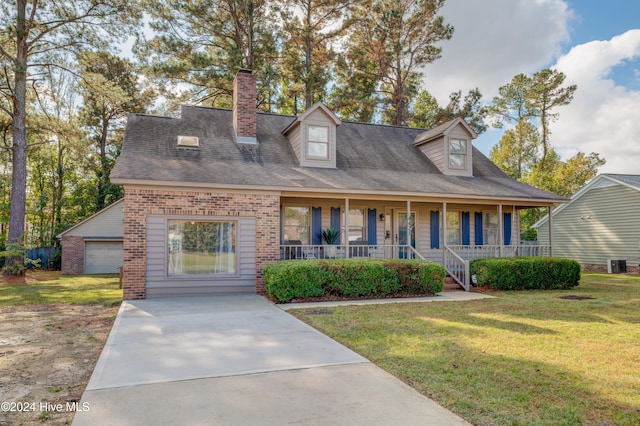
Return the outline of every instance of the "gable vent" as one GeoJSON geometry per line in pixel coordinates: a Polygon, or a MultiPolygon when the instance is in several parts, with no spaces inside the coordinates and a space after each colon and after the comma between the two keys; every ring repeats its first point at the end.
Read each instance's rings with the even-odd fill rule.
{"type": "Polygon", "coordinates": [[[193,147],[199,147],[199,138],[194,136],[178,136],[178,140],[177,142],[178,146],[193,147]]]}

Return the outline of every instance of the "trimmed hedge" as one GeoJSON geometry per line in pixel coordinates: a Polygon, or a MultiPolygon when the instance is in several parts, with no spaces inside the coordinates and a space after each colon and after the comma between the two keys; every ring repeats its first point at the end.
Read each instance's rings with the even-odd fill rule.
{"type": "Polygon", "coordinates": [[[312,297],[333,296],[350,298],[367,297],[381,297],[398,294],[434,294],[442,291],[445,271],[442,266],[433,262],[420,260],[362,259],[329,259],[325,260],[287,260],[267,265],[263,270],[266,293],[281,302],[312,297]]]}
{"type": "Polygon", "coordinates": [[[470,262],[470,274],[476,276],[478,286],[489,286],[494,289],[501,290],[560,289],[568,289],[578,285],[580,278],[580,266],[578,262],[569,259],[542,257],[515,257],[511,258],[499,258],[477,259],[470,262]]]}

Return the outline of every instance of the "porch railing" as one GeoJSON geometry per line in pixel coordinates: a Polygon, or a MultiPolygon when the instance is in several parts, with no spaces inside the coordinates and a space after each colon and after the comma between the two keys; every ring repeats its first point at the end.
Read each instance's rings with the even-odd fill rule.
{"type": "Polygon", "coordinates": [[[462,245],[448,246],[464,260],[472,260],[480,258],[496,258],[503,257],[526,256],[550,256],[551,252],[551,246],[545,245],[526,244],[522,245],[462,245]]]}
{"type": "Polygon", "coordinates": [[[354,245],[345,246],[347,245],[280,245],[280,256],[281,260],[299,259],[321,259],[344,258],[388,258],[411,259],[420,258],[424,259],[416,250],[409,246],[405,245],[354,245]]]}
{"type": "Polygon", "coordinates": [[[464,259],[450,247],[444,245],[443,254],[443,265],[448,273],[459,285],[463,287],[465,291],[470,291],[470,282],[469,261],[464,259]]]}

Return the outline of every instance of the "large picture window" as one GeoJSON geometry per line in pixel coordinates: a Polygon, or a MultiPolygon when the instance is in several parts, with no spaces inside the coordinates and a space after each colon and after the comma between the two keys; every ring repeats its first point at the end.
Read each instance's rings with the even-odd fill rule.
{"type": "Polygon", "coordinates": [[[325,159],[329,157],[329,128],[325,126],[308,125],[308,136],[307,155],[310,157],[316,157],[325,159]]]}
{"type": "Polygon", "coordinates": [[[236,222],[230,221],[201,221],[169,220],[168,225],[168,276],[193,275],[236,274],[236,222]]]}
{"type": "Polygon", "coordinates": [[[283,229],[285,244],[293,242],[300,244],[306,245],[310,244],[310,211],[309,207],[293,207],[289,206],[284,208],[283,229]]]}

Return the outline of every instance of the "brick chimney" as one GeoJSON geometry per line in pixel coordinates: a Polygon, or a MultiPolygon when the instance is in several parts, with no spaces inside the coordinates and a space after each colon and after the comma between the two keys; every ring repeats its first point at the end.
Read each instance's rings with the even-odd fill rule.
{"type": "Polygon", "coordinates": [[[233,125],[235,132],[237,142],[242,143],[257,144],[256,133],[256,77],[252,74],[251,70],[244,69],[240,69],[236,75],[233,88],[233,125]]]}

